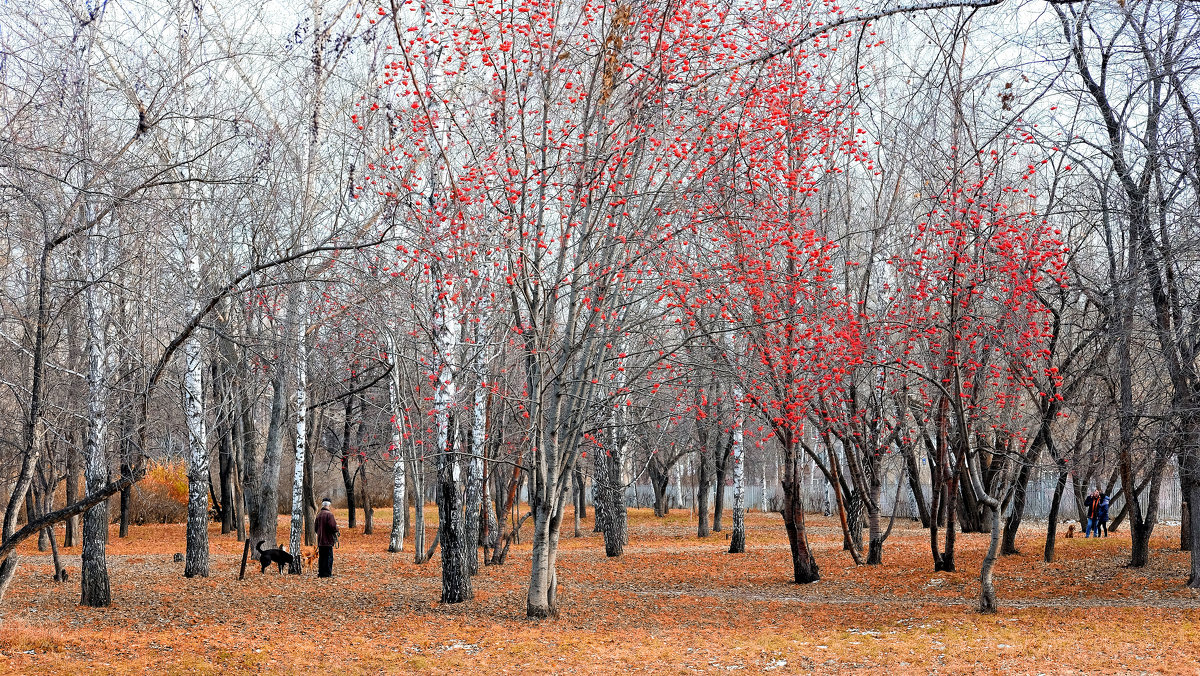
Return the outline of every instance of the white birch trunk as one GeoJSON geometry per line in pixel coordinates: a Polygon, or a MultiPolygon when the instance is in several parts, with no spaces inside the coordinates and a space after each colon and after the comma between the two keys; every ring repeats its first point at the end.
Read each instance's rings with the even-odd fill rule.
{"type": "MultiPolygon", "coordinates": [[[[208,528],[208,491],[209,473],[203,390],[203,352],[198,333],[193,331],[183,346],[185,366],[184,381],[184,411],[188,434],[188,504],[187,539],[184,575],[207,577],[209,573],[208,528]]],[[[195,316],[201,309],[201,269],[197,233],[201,197],[191,183],[196,174],[194,164],[187,162],[180,167],[182,182],[181,192],[184,214],[181,239],[184,248],[185,282],[188,293],[188,316],[195,316]]],[[[185,79],[194,61],[202,63],[200,5],[184,2],[178,7],[181,74],[185,79]]],[[[196,131],[194,115],[189,97],[189,85],[185,80],[181,86],[182,134],[182,157],[190,157],[196,131]]]]}
{"type": "Polygon", "coordinates": [[[476,323],[476,361],[475,368],[477,377],[472,412],[471,455],[468,466],[465,500],[465,531],[464,546],[469,573],[476,574],[478,570],[478,550],[483,490],[484,457],[486,440],[487,386],[486,378],[488,361],[482,333],[476,323]]]}
{"type": "Polygon", "coordinates": [[[440,278],[440,272],[434,267],[434,312],[435,366],[439,383],[433,401],[437,434],[439,534],[442,553],[442,603],[456,603],[473,598],[469,571],[464,556],[464,529],[461,497],[458,490],[460,471],[457,450],[457,436],[453,429],[452,410],[455,406],[457,391],[455,360],[461,324],[451,300],[447,280],[440,278]]]}
{"type": "Polygon", "coordinates": [[[769,505],[767,494],[768,487],[767,476],[767,464],[764,460],[762,471],[762,490],[760,499],[761,505],[760,509],[763,514],[767,513],[769,505]]]}
{"type": "Polygon", "coordinates": [[[407,509],[406,486],[406,462],[401,431],[401,426],[404,414],[401,405],[401,382],[396,342],[391,332],[385,330],[388,352],[388,357],[392,370],[389,382],[389,401],[392,414],[391,423],[391,450],[394,455],[393,476],[393,500],[392,525],[388,552],[402,552],[404,548],[404,516],[407,509]]]}
{"type": "Polygon", "coordinates": [[[732,440],[731,459],[733,463],[734,478],[733,530],[731,536],[730,553],[743,553],[745,549],[745,483],[743,437],[743,409],[742,404],[743,392],[740,386],[733,386],[733,398],[735,406],[735,419],[732,434],[732,440]]]}
{"type": "MultiPolygon", "coordinates": [[[[104,264],[98,251],[101,246],[99,228],[96,224],[86,244],[86,275],[89,283],[85,292],[85,302],[87,315],[88,395],[88,421],[84,452],[86,493],[90,494],[101,489],[109,480],[109,472],[106,449],[109,416],[108,412],[109,390],[107,383],[112,366],[112,355],[109,348],[109,321],[111,304],[109,295],[99,282],[100,269],[104,264]]],[[[112,603],[106,564],[106,547],[109,519],[108,502],[104,501],[85,513],[83,544],[81,554],[81,605],[104,608],[112,603]]]]}
{"type": "MultiPolygon", "coordinates": [[[[299,554],[302,545],[304,498],[303,485],[306,448],[307,366],[308,361],[307,344],[308,321],[306,283],[302,278],[297,294],[295,318],[297,330],[297,377],[296,396],[297,416],[289,546],[294,558],[288,569],[291,574],[302,574],[302,560],[299,554]]],[[[301,204],[300,232],[297,241],[299,250],[305,250],[316,219],[315,181],[318,168],[322,128],[320,121],[324,77],[323,68],[324,33],[317,31],[313,33],[313,43],[311,62],[309,141],[303,167],[305,180],[301,204]]],[[[312,8],[314,28],[321,26],[323,18],[322,5],[314,1],[312,8]]]]}
{"type": "Polygon", "coordinates": [[[298,555],[302,547],[303,529],[303,493],[305,458],[306,454],[307,394],[307,314],[303,310],[303,289],[299,293],[300,298],[297,302],[298,310],[296,314],[297,328],[297,382],[295,395],[297,416],[291,514],[289,540],[290,552],[295,555],[289,567],[289,574],[303,574],[302,557],[298,555]]]}

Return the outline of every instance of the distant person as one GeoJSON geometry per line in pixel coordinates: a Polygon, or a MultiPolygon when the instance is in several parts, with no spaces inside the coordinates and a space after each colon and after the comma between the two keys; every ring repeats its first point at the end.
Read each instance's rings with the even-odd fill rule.
{"type": "Polygon", "coordinates": [[[1098,488],[1092,491],[1084,501],[1086,519],[1085,532],[1085,538],[1090,537],[1093,532],[1099,537],[1099,532],[1100,494],[1098,488]]]}
{"type": "Polygon", "coordinates": [[[1099,526],[1103,529],[1104,537],[1108,537],[1108,529],[1107,522],[1109,519],[1109,510],[1111,499],[1107,494],[1102,494],[1100,498],[1100,504],[1098,512],[1099,526]]]}
{"type": "Polygon", "coordinates": [[[333,548],[338,543],[339,531],[335,517],[330,509],[331,501],[326,497],[322,502],[321,509],[316,518],[315,525],[318,549],[318,577],[325,578],[332,576],[333,556],[333,548]]]}

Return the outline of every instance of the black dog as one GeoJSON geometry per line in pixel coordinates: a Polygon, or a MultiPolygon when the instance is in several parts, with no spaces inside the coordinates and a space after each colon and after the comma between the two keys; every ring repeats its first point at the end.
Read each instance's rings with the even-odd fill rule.
{"type": "Polygon", "coordinates": [[[260,555],[261,573],[265,573],[266,569],[273,563],[277,564],[279,573],[283,574],[285,565],[290,565],[294,559],[293,555],[281,548],[263,550],[262,546],[265,541],[261,541],[256,545],[256,549],[260,555]]]}

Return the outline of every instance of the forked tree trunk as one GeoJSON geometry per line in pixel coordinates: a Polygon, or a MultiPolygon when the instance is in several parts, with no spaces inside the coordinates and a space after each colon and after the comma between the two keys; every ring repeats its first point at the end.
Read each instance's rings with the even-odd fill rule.
{"type": "Polygon", "coordinates": [[[802,500],[799,483],[789,478],[782,482],[784,495],[783,518],[788,538],[793,566],[793,578],[796,583],[805,584],[820,580],[818,565],[813,557],[807,538],[802,500]]]}
{"type": "MultiPolygon", "coordinates": [[[[257,473],[257,481],[250,486],[253,493],[250,529],[250,537],[252,544],[252,557],[257,559],[256,545],[262,541],[264,549],[276,548],[278,536],[278,488],[286,412],[286,369],[282,363],[277,363],[273,386],[270,420],[262,464],[261,473],[257,473]]],[[[252,459],[247,459],[248,468],[253,464],[252,459]]]]}
{"type": "Polygon", "coordinates": [[[566,491],[559,494],[551,488],[539,499],[535,497],[532,507],[534,518],[534,528],[530,582],[527,594],[527,618],[539,619],[558,617],[557,594],[556,561],[566,491]]]}

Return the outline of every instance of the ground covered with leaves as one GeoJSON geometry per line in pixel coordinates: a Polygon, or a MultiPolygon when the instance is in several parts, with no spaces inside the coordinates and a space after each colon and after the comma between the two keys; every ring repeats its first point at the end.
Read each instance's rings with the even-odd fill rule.
{"type": "MultiPolygon", "coordinates": [[[[1127,530],[1106,539],[1059,539],[1055,564],[1043,564],[1040,526],[1028,528],[1018,542],[1023,554],[1002,558],[995,571],[1001,612],[984,616],[974,612],[978,567],[987,544],[986,534],[959,535],[957,573],[933,573],[927,531],[899,522],[884,549],[884,566],[853,566],[834,520],[810,519],[822,580],[806,587],[791,583],[786,536],[779,515],[752,513],[748,519],[747,554],[730,556],[725,533],[697,540],[694,517],[678,510],[661,520],[645,509],[630,512],[630,545],[621,559],[606,559],[599,535],[563,539],[559,560],[561,616],[541,623],[524,619],[524,589],[529,567],[529,539],[515,546],[505,566],[485,567],[475,579],[475,601],[456,605],[440,605],[440,559],[414,565],[411,552],[386,554],[390,513],[379,509],[375,535],[344,530],[333,579],[260,573],[252,561],[244,582],[237,579],[243,545],[230,535],[211,534],[212,576],[186,580],[172,557],[184,547],[184,525],[133,526],[127,539],[111,538],[108,559],[114,604],[105,610],[78,607],[78,550],[66,550],[64,558],[72,574],[70,584],[53,583],[51,558],[26,542],[17,578],[0,608],[0,669],[24,673],[410,672],[571,673],[630,671],[673,673],[721,671],[832,672],[887,669],[899,672],[1196,672],[1200,667],[1200,603],[1185,587],[1187,554],[1178,551],[1178,528],[1159,526],[1152,544],[1152,565],[1143,569],[1125,569],[1130,543],[1127,530]]],[[[280,541],[286,541],[286,521],[280,520],[280,541]]]]}

